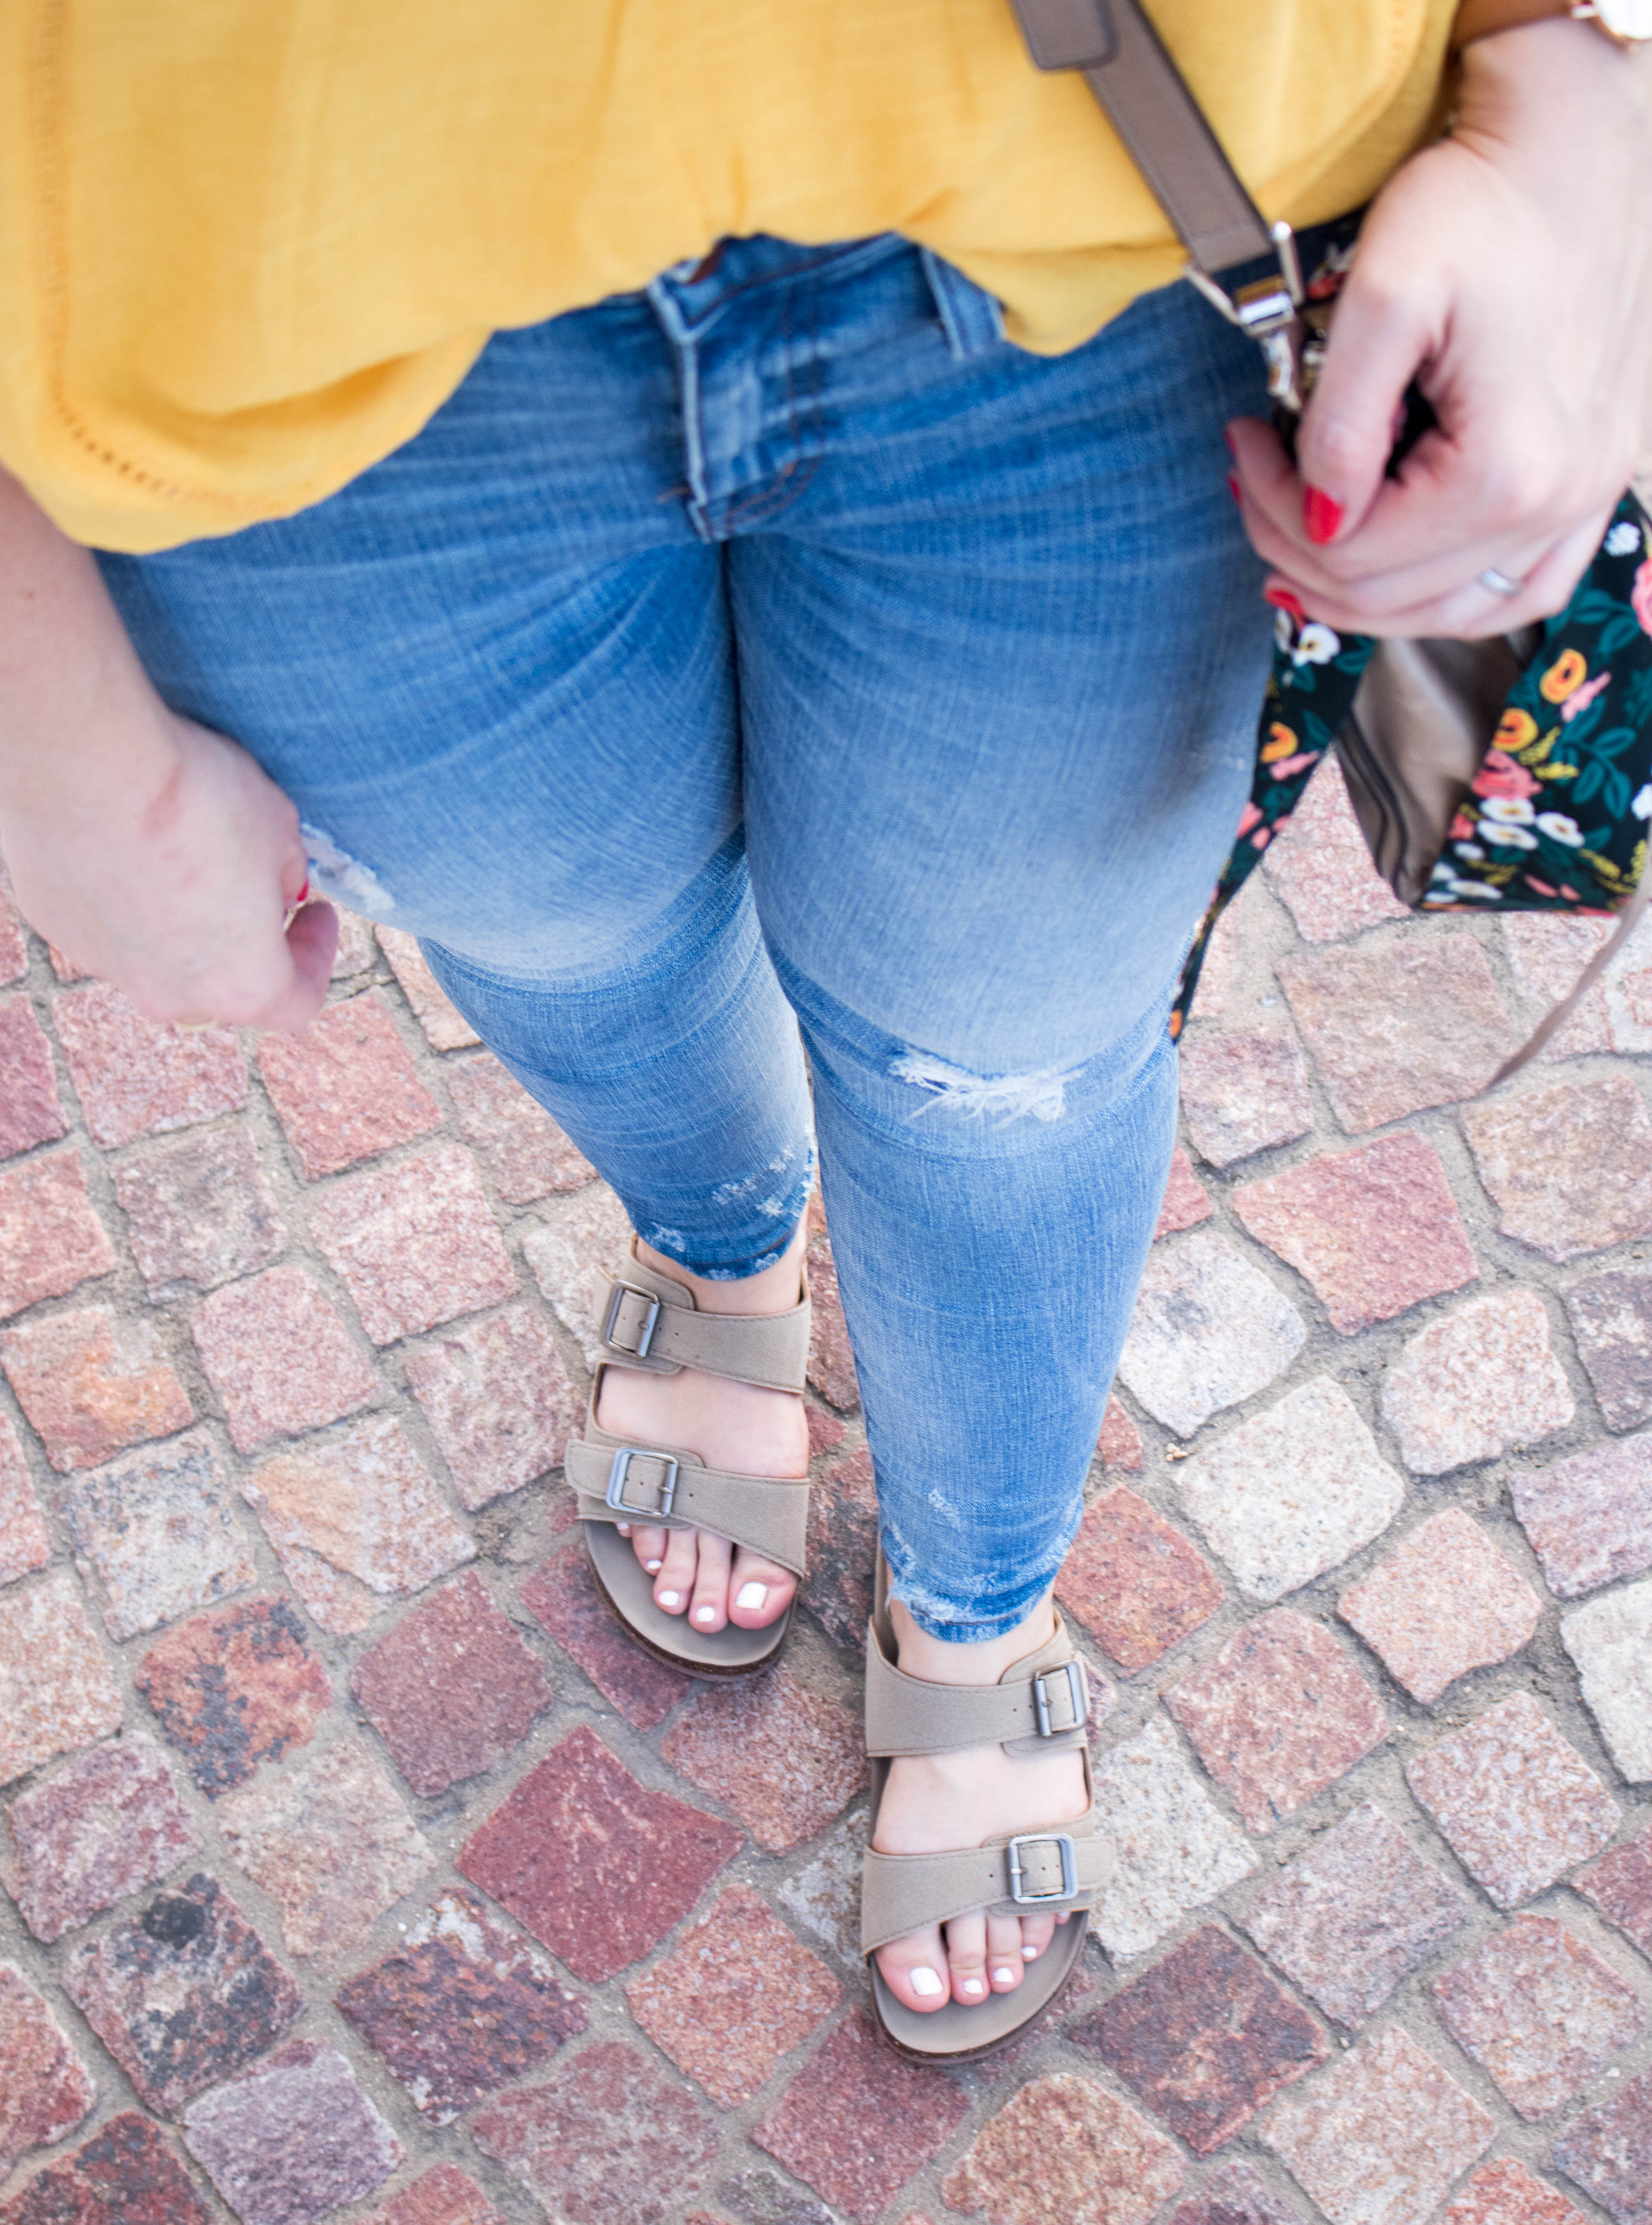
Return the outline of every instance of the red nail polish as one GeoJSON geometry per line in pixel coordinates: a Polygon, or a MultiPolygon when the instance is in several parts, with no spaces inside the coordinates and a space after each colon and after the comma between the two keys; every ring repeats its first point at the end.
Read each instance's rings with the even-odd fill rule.
{"type": "Polygon", "coordinates": [[[1234,474],[1229,473],[1226,479],[1227,488],[1236,504],[1243,506],[1243,495],[1239,481],[1234,474]]]}
{"type": "Polygon", "coordinates": [[[1306,490],[1304,510],[1305,527],[1309,541],[1322,547],[1334,539],[1345,516],[1343,506],[1321,491],[1310,485],[1306,490]]]}
{"type": "Polygon", "coordinates": [[[1264,599],[1270,605],[1285,611],[1300,621],[1305,621],[1307,614],[1304,607],[1294,593],[1285,586],[1269,585],[1264,591],[1264,599]]]}
{"type": "Polygon", "coordinates": [[[310,898],[310,886],[307,875],[294,902],[295,906],[303,906],[310,898]]]}

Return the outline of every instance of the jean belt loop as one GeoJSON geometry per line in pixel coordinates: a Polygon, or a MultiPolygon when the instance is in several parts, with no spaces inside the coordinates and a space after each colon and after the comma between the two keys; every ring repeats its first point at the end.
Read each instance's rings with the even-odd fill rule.
{"type": "Polygon", "coordinates": [[[920,250],[926,276],[950,351],[955,358],[964,360],[998,345],[1003,338],[1003,311],[999,301],[927,246],[920,250]]]}

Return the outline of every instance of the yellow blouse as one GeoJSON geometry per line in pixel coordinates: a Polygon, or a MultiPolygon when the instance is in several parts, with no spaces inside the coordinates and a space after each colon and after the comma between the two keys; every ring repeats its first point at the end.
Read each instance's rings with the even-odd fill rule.
{"type": "MultiPolygon", "coordinates": [[[[1163,218],[1079,80],[1034,71],[1006,0],[0,0],[0,458],[72,536],[92,544],[146,552],[294,511],[326,495],[412,435],[458,384],[492,329],[526,325],[630,288],[725,236],[764,231],[812,244],[893,230],[936,250],[1003,300],[1014,340],[1053,353],[1079,344],[1182,260],[1163,218]]],[[[1306,224],[1358,205],[1438,125],[1452,0],[1150,0],[1157,22],[1264,212],[1306,224]]]]}

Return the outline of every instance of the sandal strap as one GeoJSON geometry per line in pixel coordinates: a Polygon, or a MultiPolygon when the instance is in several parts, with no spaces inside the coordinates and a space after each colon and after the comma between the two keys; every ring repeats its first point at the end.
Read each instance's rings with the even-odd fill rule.
{"type": "Polygon", "coordinates": [[[687,1287],[647,1265],[633,1254],[622,1271],[610,1276],[598,1312],[598,1338],[604,1360],[643,1372],[670,1376],[687,1366],[759,1387],[796,1392],[803,1391],[810,1342],[811,1308],[807,1293],[794,1309],[775,1315],[726,1315],[699,1310],[687,1287]]]}
{"type": "Polygon", "coordinates": [[[763,1556],[802,1577],[806,1570],[808,1480],[763,1477],[708,1468],[690,1454],[628,1442],[592,1428],[587,1438],[569,1443],[565,1456],[565,1476],[576,1493],[579,1519],[612,1524],[627,1521],[674,1529],[703,1529],[763,1556]]]}
{"type": "Polygon", "coordinates": [[[1111,1846],[1098,1831],[1094,1812],[1073,1822],[1019,1834],[971,1849],[920,1855],[889,1855],[870,1848],[864,1861],[862,1889],[862,1951],[867,1954],[921,1927],[946,1921],[979,1909],[1018,1915],[1088,1906],[1112,1873],[1111,1846]]]}
{"type": "Polygon", "coordinates": [[[1019,1755],[1086,1744],[1091,1698],[1087,1672],[1058,1613],[1055,1634],[1041,1650],[1013,1664],[996,1685],[958,1686],[921,1680],[902,1672],[889,1657],[874,1623],[867,1650],[865,1696],[866,1746],[869,1755],[880,1758],[935,1753],[994,1742],[1019,1755]]]}

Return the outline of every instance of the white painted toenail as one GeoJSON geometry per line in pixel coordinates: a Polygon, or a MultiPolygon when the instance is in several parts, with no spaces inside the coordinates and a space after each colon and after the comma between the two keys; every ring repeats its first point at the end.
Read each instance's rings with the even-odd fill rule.
{"type": "Polygon", "coordinates": [[[934,1969],[920,1965],[909,1971],[909,1983],[914,1993],[920,1997],[928,1998],[939,1995],[945,1990],[942,1981],[934,1969]]]}
{"type": "Polygon", "coordinates": [[[1023,1960],[1029,1962],[1036,1958],[1039,1950],[1034,1947],[1023,1945],[1021,1950],[1023,1960]]]}
{"type": "Polygon", "coordinates": [[[662,1607],[674,1607],[681,1603],[681,1595],[674,1590],[665,1590],[657,1594],[657,1601],[662,1607]]]}
{"type": "Polygon", "coordinates": [[[1012,1968],[1002,1967],[993,1970],[991,1974],[994,1981],[1002,1984],[1012,1983],[1016,1974],[1012,1968]]]}
{"type": "Polygon", "coordinates": [[[662,1564],[660,1559],[656,1558],[644,1562],[645,1570],[649,1573],[657,1573],[662,1564]]]}
{"type": "Polygon", "coordinates": [[[717,1611],[714,1607],[706,1604],[694,1610],[694,1619],[702,1624],[712,1622],[716,1620],[717,1611]]]}
{"type": "Polygon", "coordinates": [[[978,1995],[984,1990],[983,1981],[973,1978],[962,1981],[961,1989],[965,1994],[978,1995]]]}
{"type": "Polygon", "coordinates": [[[768,1587],[754,1581],[744,1584],[737,1594],[736,1605],[743,1610],[760,1609],[766,1602],[768,1587]]]}

